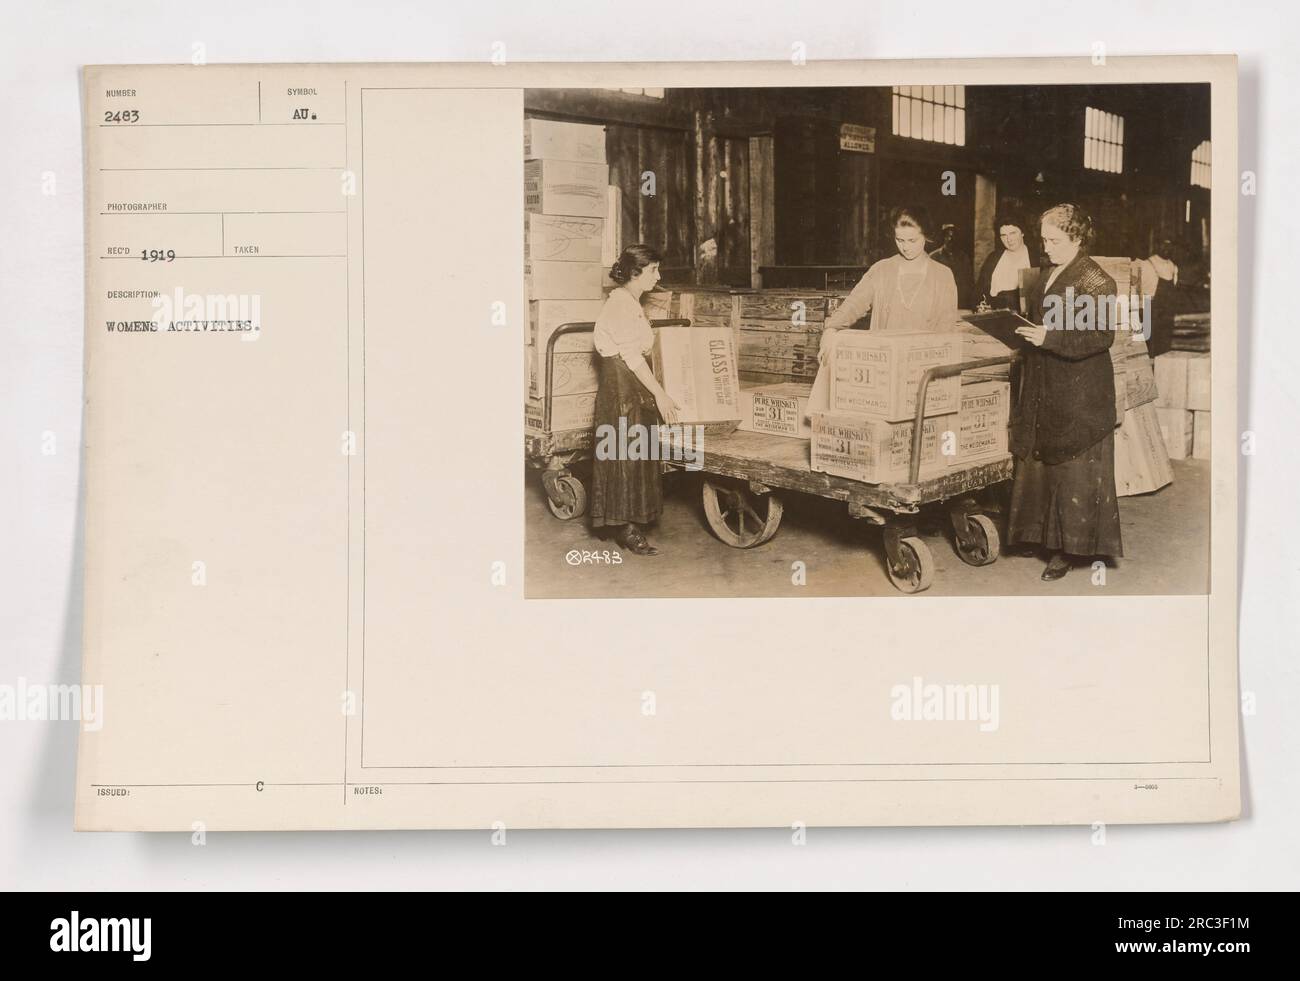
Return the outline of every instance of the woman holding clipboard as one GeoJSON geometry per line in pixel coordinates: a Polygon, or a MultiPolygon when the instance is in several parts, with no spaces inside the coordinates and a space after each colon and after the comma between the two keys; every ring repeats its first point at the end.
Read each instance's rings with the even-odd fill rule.
{"type": "Polygon", "coordinates": [[[1114,469],[1115,388],[1109,349],[1115,337],[1108,317],[1117,290],[1114,280],[1086,253],[1093,236],[1092,222],[1079,206],[1064,203],[1041,215],[1042,245],[1052,266],[1029,294],[1030,322],[1014,329],[1024,343],[1020,392],[1011,416],[1009,440],[1016,462],[1009,517],[1008,542],[1036,544],[1046,552],[1048,560],[1041,577],[1044,582],[1062,579],[1073,565],[1099,556],[1116,557],[1123,555],[1114,469]]]}

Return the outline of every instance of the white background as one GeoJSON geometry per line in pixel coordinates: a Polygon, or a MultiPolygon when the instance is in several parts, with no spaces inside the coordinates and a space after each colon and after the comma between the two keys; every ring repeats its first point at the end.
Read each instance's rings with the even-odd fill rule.
{"type": "Polygon", "coordinates": [[[195,42],[205,45],[207,62],[486,61],[499,41],[512,61],[789,60],[792,43],[804,42],[809,59],[1090,55],[1096,41],[1111,55],[1235,53],[1240,57],[1240,166],[1258,174],[1258,196],[1241,198],[1239,411],[1242,428],[1255,432],[1256,455],[1241,458],[1241,683],[1256,711],[1242,719],[1245,813],[1237,823],[1216,826],[1110,827],[1100,847],[1089,828],[897,829],[811,829],[804,847],[793,847],[790,831],[511,832],[506,847],[493,847],[488,832],[214,834],[199,848],[184,834],[74,834],[71,830],[76,738],[74,723],[0,722],[0,887],[31,889],[535,888],[1292,889],[1299,883],[1297,725],[1300,570],[1295,439],[1300,343],[1291,288],[1296,279],[1297,98],[1296,17],[1285,4],[1215,2],[992,5],[954,2],[699,4],[380,4],[221,3],[1,3],[0,213],[5,234],[0,253],[0,448],[0,684],[77,682],[80,674],[82,518],[80,464],[83,302],[80,65],[190,62],[195,42]],[[57,453],[40,452],[46,431],[56,434],[57,453]],[[44,173],[54,173],[57,194],[41,193],[44,173]]]}

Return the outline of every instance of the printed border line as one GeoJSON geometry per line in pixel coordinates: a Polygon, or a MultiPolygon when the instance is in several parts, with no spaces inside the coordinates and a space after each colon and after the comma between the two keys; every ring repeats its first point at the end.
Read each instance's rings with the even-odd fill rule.
{"type": "MultiPolygon", "coordinates": [[[[439,770],[521,768],[595,768],[618,768],[703,767],[707,766],[743,768],[769,766],[776,767],[817,766],[974,766],[1145,765],[1213,765],[1211,665],[1211,621],[1212,591],[1204,594],[1206,605],[1206,637],[1207,759],[1192,761],[1140,761],[1132,763],[940,763],[936,764],[900,763],[849,764],[825,763],[761,764],[731,763],[687,764],[584,764],[574,765],[534,764],[526,766],[494,765],[481,766],[405,764],[384,766],[366,763],[364,755],[365,713],[366,590],[365,478],[366,464],[365,415],[366,395],[365,356],[366,319],[365,312],[365,226],[364,99],[367,91],[445,91],[466,86],[361,86],[360,91],[361,109],[360,136],[362,152],[361,174],[362,264],[362,439],[361,443],[362,495],[362,527],[361,656],[362,664],[360,769],[406,769],[439,770]]],[[[1132,777],[1094,778],[1054,777],[1050,778],[965,778],[938,777],[929,779],[943,781],[1015,779],[1036,780],[1136,779],[1132,777]]],[[[633,781],[629,782],[675,783],[734,782],[778,783],[787,781],[633,781]]],[[[1209,532],[1210,567],[1208,573],[1212,579],[1207,583],[1207,590],[1212,589],[1213,541],[1211,521],[1209,532]]],[[[474,91],[499,91],[503,89],[478,86],[474,91]]],[[[1157,778],[1160,779],[1221,779],[1216,777],[1157,778]]],[[[597,780],[572,782],[594,784],[615,782],[597,780]]],[[[524,93],[524,87],[505,89],[524,93]]],[[[468,785],[480,781],[461,781],[459,785],[468,785]]],[[[875,86],[844,86],[848,88],[870,88],[875,86]]],[[[1211,114],[1210,130],[1214,132],[1214,120],[1211,114]]],[[[739,599],[752,597],[729,597],[728,599],[739,599]]],[[[828,782],[862,782],[857,780],[828,782]]],[[[446,781],[450,785],[458,785],[455,781],[446,781]]],[[[508,781],[504,783],[523,783],[523,781],[508,781]]],[[[1213,93],[1213,82],[1205,81],[1210,85],[1213,93]]],[[[755,88],[766,88],[770,86],[751,86],[755,88]]],[[[813,780],[796,782],[824,782],[813,780]]],[[[1211,215],[1213,221],[1213,201],[1211,215]]]]}

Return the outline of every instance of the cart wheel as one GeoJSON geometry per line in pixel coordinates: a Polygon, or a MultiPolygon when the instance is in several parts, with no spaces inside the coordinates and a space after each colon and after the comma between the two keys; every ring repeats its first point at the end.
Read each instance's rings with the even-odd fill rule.
{"type": "Polygon", "coordinates": [[[929,588],[932,582],[935,563],[930,549],[920,537],[907,537],[899,540],[896,561],[887,554],[885,563],[887,573],[892,583],[903,593],[917,593],[929,588]]]}
{"type": "Polygon", "coordinates": [[[779,526],[783,512],[782,502],[775,494],[754,495],[743,487],[718,484],[706,479],[703,484],[703,500],[706,517],[711,528],[722,541],[735,548],[751,548],[766,542],[774,536],[779,526]]]}
{"type": "Polygon", "coordinates": [[[994,522],[984,514],[971,514],[967,516],[969,537],[965,543],[959,535],[955,539],[956,551],[962,560],[971,566],[983,566],[995,562],[1000,553],[1000,538],[994,522]]]}
{"type": "Polygon", "coordinates": [[[555,517],[562,520],[569,520],[579,517],[586,512],[588,501],[586,489],[578,478],[570,474],[566,474],[546,483],[548,508],[555,517]]]}

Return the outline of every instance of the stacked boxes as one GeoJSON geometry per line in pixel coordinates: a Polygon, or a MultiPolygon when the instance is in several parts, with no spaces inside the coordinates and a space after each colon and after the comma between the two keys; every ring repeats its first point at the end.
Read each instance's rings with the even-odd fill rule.
{"type": "MultiPolygon", "coordinates": [[[[738,297],[737,324],[742,370],[754,376],[775,381],[779,377],[810,384],[816,376],[823,324],[826,316],[827,299],[824,295],[793,291],[743,293],[738,297]]],[[[728,308],[717,312],[724,315],[731,312],[728,308]]]]}
{"type": "MultiPolygon", "coordinates": [[[[813,470],[872,483],[906,481],[909,475],[914,421],[893,423],[861,413],[833,411],[813,413],[812,419],[811,459],[813,470]]],[[[938,416],[924,419],[922,429],[920,478],[931,477],[943,472],[945,465],[940,452],[941,435],[946,429],[952,416],[938,416]]]]}
{"type": "Polygon", "coordinates": [[[530,118],[524,120],[524,160],[554,160],[606,164],[606,140],[604,127],[584,124],[530,118]]]}
{"type": "Polygon", "coordinates": [[[1156,407],[1149,402],[1125,413],[1124,420],[1115,433],[1115,476],[1117,496],[1127,496],[1154,491],[1170,483],[1172,479],[1168,453],[1160,430],[1156,407]]]}
{"type": "Polygon", "coordinates": [[[597,366],[590,332],[563,337],[556,343],[551,393],[546,392],[546,345],[554,329],[566,322],[595,322],[602,305],[602,283],[608,246],[605,224],[609,198],[604,127],[539,119],[524,120],[525,186],[525,271],[529,302],[527,426],[540,431],[545,397],[552,396],[552,430],[581,429],[593,425],[597,366]]]}
{"type": "MultiPolygon", "coordinates": [[[[920,378],[928,368],[962,361],[962,335],[956,331],[934,332],[896,332],[844,331],[837,334],[830,367],[830,411],[812,413],[811,469],[872,483],[904,481],[909,477],[915,412],[920,378]]],[[[1006,428],[1010,394],[1006,382],[981,379],[963,387],[958,376],[933,381],[927,390],[920,448],[919,475],[922,479],[943,473],[947,468],[997,459],[1006,454],[1006,428]]]]}
{"type": "Polygon", "coordinates": [[[1158,425],[1170,460],[1185,459],[1193,454],[1193,413],[1184,409],[1161,407],[1155,407],[1158,425]]]}
{"type": "Polygon", "coordinates": [[[1154,373],[1159,395],[1155,403],[1170,457],[1174,459],[1186,458],[1209,459],[1210,410],[1211,406],[1210,357],[1208,353],[1180,351],[1171,351],[1156,357],[1154,364],[1154,373]]]}
{"type": "Polygon", "coordinates": [[[1193,434],[1192,455],[1194,459],[1211,459],[1211,417],[1209,411],[1195,411],[1192,413],[1193,419],[1193,434]]]}
{"type": "Polygon", "coordinates": [[[1010,383],[998,380],[980,380],[962,384],[960,390],[960,407],[957,414],[956,452],[945,456],[949,467],[959,467],[997,461],[1009,455],[1007,426],[1010,408],[1010,383]]]}

